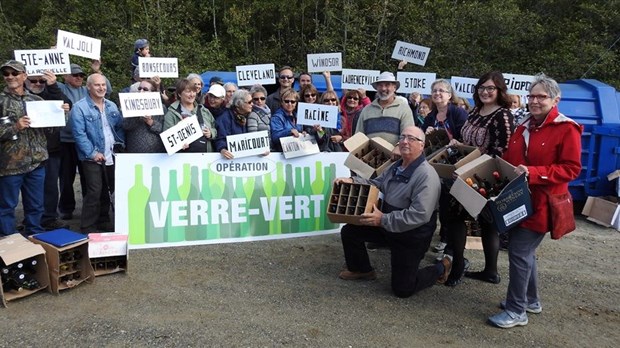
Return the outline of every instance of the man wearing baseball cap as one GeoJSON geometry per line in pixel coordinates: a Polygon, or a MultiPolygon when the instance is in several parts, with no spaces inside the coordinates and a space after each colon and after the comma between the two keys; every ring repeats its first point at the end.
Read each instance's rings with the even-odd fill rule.
{"type": "Polygon", "coordinates": [[[45,232],[40,223],[43,212],[45,168],[44,164],[48,157],[46,138],[42,129],[30,127],[31,121],[26,113],[25,102],[43,100],[29,92],[23,87],[27,77],[27,72],[23,63],[13,60],[9,60],[0,67],[6,86],[0,94],[0,236],[16,233],[15,209],[18,203],[21,190],[24,215],[25,234],[32,234],[45,232]]]}
{"type": "Polygon", "coordinates": [[[391,72],[384,72],[380,74],[379,79],[372,84],[373,88],[377,91],[375,100],[363,109],[360,115],[355,132],[362,132],[370,138],[376,137],[380,137],[394,145],[398,142],[400,134],[406,127],[414,125],[413,116],[412,112],[406,100],[396,96],[396,91],[400,87],[400,83],[391,72]]]}

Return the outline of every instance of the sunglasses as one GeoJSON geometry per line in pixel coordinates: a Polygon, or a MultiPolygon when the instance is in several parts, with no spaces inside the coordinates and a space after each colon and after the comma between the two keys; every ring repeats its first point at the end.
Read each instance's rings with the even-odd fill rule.
{"type": "Polygon", "coordinates": [[[310,94],[305,94],[304,97],[307,98],[312,97],[316,97],[316,94],[312,93],[310,94]]]}
{"type": "Polygon", "coordinates": [[[298,102],[295,100],[283,100],[283,103],[290,104],[294,104],[298,102]]]}
{"type": "Polygon", "coordinates": [[[150,91],[150,88],[142,87],[138,87],[137,90],[140,91],[150,91]]]}
{"type": "Polygon", "coordinates": [[[295,77],[291,75],[280,75],[279,78],[282,79],[292,79],[295,77]]]}
{"type": "Polygon", "coordinates": [[[20,75],[22,73],[20,72],[14,71],[10,72],[8,71],[4,71],[3,74],[6,77],[11,76],[16,77],[20,75]]]}
{"type": "Polygon", "coordinates": [[[82,74],[71,74],[71,76],[75,77],[79,77],[82,78],[85,76],[82,74]]]}
{"type": "Polygon", "coordinates": [[[266,97],[255,97],[254,96],[253,101],[257,101],[261,100],[262,101],[266,100],[266,97]]]}
{"type": "Polygon", "coordinates": [[[359,100],[359,98],[354,96],[348,96],[347,99],[350,100],[357,100],[355,101],[359,100]]]}
{"type": "Polygon", "coordinates": [[[322,101],[324,102],[335,102],[338,100],[335,98],[327,98],[322,101]]]}
{"type": "Polygon", "coordinates": [[[46,82],[46,80],[44,79],[28,79],[30,83],[35,84],[45,84],[46,82]]]}

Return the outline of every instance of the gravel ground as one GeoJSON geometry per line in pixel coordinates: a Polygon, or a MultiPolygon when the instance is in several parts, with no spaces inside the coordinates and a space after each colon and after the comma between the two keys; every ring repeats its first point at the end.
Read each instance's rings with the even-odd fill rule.
{"type": "MultiPolygon", "coordinates": [[[[372,261],[380,276],[374,281],[341,281],[336,276],[344,264],[339,235],[232,244],[140,250],[130,252],[129,273],[97,277],[94,284],[84,284],[56,295],[43,292],[9,303],[8,308],[0,308],[0,347],[54,347],[58,346],[101,347],[149,346],[186,347],[411,347],[432,345],[462,347],[530,346],[537,347],[616,347],[620,341],[620,268],[612,265],[620,251],[620,233],[580,219],[576,222],[579,229],[560,241],[544,240],[538,253],[541,294],[544,310],[542,314],[530,314],[528,326],[505,330],[492,327],[485,323],[487,317],[498,311],[498,303],[505,297],[508,270],[507,253],[501,252],[499,261],[502,283],[495,285],[469,280],[454,288],[435,286],[407,299],[398,299],[390,293],[389,251],[381,250],[371,253],[372,261]]],[[[466,251],[474,270],[483,265],[483,251],[466,251]]],[[[432,263],[435,253],[426,254],[425,263],[432,263]]],[[[71,223],[74,229],[80,224],[75,218],[71,223]]]]}

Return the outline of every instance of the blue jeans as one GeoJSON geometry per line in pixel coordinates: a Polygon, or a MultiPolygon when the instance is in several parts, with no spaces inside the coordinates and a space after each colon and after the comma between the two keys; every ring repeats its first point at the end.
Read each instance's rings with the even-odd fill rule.
{"type": "Polygon", "coordinates": [[[50,154],[45,167],[44,199],[44,212],[41,221],[42,224],[52,222],[58,219],[58,214],[57,209],[59,197],[59,176],[61,159],[60,154],[50,154]]]}
{"type": "Polygon", "coordinates": [[[536,250],[544,238],[545,234],[536,232],[522,228],[515,228],[508,233],[510,238],[508,250],[509,254],[509,274],[510,278],[508,288],[506,300],[506,309],[519,314],[525,313],[527,305],[539,301],[538,288],[537,264],[536,259],[536,250]]]}
{"type": "Polygon", "coordinates": [[[45,169],[43,166],[28,173],[15,175],[4,176],[0,177],[0,234],[4,235],[8,235],[16,233],[15,211],[18,203],[20,190],[22,195],[22,202],[24,209],[24,218],[25,230],[27,234],[32,234],[45,232],[41,226],[41,219],[43,212],[45,169]]]}

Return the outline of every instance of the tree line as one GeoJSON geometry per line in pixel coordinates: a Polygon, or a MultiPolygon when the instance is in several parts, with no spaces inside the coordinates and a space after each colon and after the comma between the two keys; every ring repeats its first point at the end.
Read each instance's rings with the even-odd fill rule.
{"type": "MultiPolygon", "coordinates": [[[[408,64],[405,71],[436,72],[438,77],[462,76],[475,78],[490,70],[529,75],[544,72],[560,81],[584,78],[597,79],[620,90],[620,0],[507,0],[503,1],[463,0],[308,0],[289,1],[269,0],[200,0],[108,0],[92,1],[70,0],[3,0],[0,6],[0,57],[4,61],[13,57],[13,50],[47,48],[55,44],[57,28],[101,39],[103,70],[117,90],[130,83],[130,62],[134,41],[139,38],[148,38],[153,56],[178,58],[182,76],[188,73],[212,70],[234,71],[236,65],[274,63],[278,66],[291,65],[298,72],[306,70],[306,53],[343,52],[344,67],[395,71],[397,63],[391,56],[396,41],[400,40],[432,48],[425,67],[408,64]]],[[[76,62],[87,68],[91,63],[79,57],[72,57],[72,62],[76,62]]]]}

